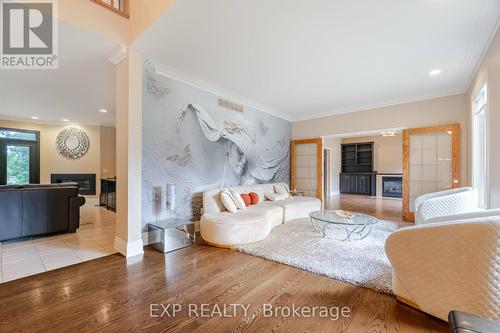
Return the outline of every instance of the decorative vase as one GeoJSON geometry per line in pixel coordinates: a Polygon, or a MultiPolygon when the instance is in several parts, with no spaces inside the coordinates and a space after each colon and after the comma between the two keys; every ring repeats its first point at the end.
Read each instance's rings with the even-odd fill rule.
{"type": "Polygon", "coordinates": [[[172,213],[175,209],[175,201],[176,197],[175,192],[175,187],[176,185],[172,183],[168,183],[166,187],[166,206],[167,210],[171,213],[169,214],[172,215],[172,213]]]}

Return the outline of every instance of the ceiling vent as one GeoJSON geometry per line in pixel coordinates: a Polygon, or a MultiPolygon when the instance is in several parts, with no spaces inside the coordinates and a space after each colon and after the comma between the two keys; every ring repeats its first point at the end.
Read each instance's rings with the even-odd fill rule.
{"type": "Polygon", "coordinates": [[[239,112],[243,112],[244,110],[244,109],[243,105],[237,104],[233,102],[220,98],[218,100],[218,105],[221,107],[232,110],[233,111],[239,112]]]}

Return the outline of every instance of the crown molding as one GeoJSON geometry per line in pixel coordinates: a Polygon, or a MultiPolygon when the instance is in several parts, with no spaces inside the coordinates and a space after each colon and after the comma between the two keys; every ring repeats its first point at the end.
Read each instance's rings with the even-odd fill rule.
{"type": "MultiPolygon", "coordinates": [[[[487,42],[484,48],[480,51],[479,55],[475,64],[473,64],[474,60],[474,50],[470,47],[469,55],[465,57],[464,63],[462,68],[464,72],[459,78],[464,78],[464,91],[468,91],[473,83],[473,79],[477,74],[484,59],[498,31],[500,23],[500,15],[499,15],[496,22],[493,27],[495,27],[488,38],[487,42]],[[466,66],[472,67],[473,69],[468,76],[465,80],[465,72],[466,66]],[[467,63],[467,58],[469,60],[467,63]]],[[[483,7],[481,11],[477,20],[479,28],[475,29],[475,33],[472,38],[472,40],[477,39],[481,32],[488,26],[489,21],[485,19],[485,15],[487,18],[487,13],[492,11],[491,6],[495,5],[495,1],[490,1],[490,7],[485,8],[483,7]]]]}
{"type": "Polygon", "coordinates": [[[446,97],[463,94],[467,91],[465,90],[454,90],[446,93],[432,95],[428,95],[415,98],[409,98],[391,101],[389,102],[369,105],[353,107],[349,108],[342,109],[338,109],[323,113],[319,113],[310,115],[306,115],[292,118],[292,122],[302,121],[333,116],[364,111],[381,108],[394,106],[411,103],[420,102],[426,101],[438,98],[446,97]]]}
{"type": "Polygon", "coordinates": [[[119,45],[114,51],[107,56],[107,59],[115,66],[119,64],[120,62],[126,58],[128,50],[128,47],[125,45],[119,45]]]}
{"type": "Polygon", "coordinates": [[[256,102],[242,96],[233,92],[212,84],[186,73],[162,64],[154,60],[148,59],[144,63],[152,66],[155,70],[156,74],[181,82],[213,94],[222,98],[231,100],[232,101],[274,116],[292,122],[291,117],[279,111],[256,102]]]}
{"type": "MultiPolygon", "coordinates": [[[[472,82],[478,71],[496,35],[500,24],[500,16],[498,16],[495,23],[492,25],[495,27],[490,34],[484,48],[479,50],[469,47],[468,53],[465,57],[462,67],[462,71],[460,78],[464,83],[464,91],[468,91],[470,88],[473,82],[472,82]],[[467,75],[465,71],[467,68],[473,68],[467,75]]],[[[495,1],[489,1],[489,6],[483,6],[480,11],[477,20],[477,27],[474,31],[470,44],[473,40],[477,40],[481,34],[492,22],[486,19],[493,10],[492,7],[496,5],[498,6],[495,1]]]]}

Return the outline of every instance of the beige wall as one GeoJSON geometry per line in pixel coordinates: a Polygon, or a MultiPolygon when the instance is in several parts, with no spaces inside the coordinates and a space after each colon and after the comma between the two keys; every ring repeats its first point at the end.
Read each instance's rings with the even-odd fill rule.
{"type": "MultiPolygon", "coordinates": [[[[100,184],[99,179],[101,176],[100,168],[101,152],[101,130],[100,126],[70,125],[52,125],[18,121],[0,120],[0,127],[34,130],[40,132],[40,183],[50,183],[50,175],[54,173],[95,173],[97,178],[96,193],[100,193],[100,184]],[[81,158],[77,160],[71,160],[65,158],[56,151],[56,137],[61,130],[69,126],[75,126],[80,128],[88,134],[90,141],[89,151],[81,158]]],[[[103,153],[110,155],[116,149],[110,144],[105,146],[103,153]]],[[[108,163],[110,172],[114,173],[116,171],[108,163]]],[[[97,196],[86,196],[89,198],[97,198],[97,196]]],[[[111,130],[106,129],[108,135],[111,130]]]]}
{"type": "MultiPolygon", "coordinates": [[[[469,89],[466,95],[466,102],[467,112],[469,123],[471,120],[471,101],[473,90],[484,82],[488,82],[488,105],[489,137],[488,141],[489,155],[489,203],[490,208],[500,208],[500,153],[499,149],[500,137],[500,34],[498,30],[488,49],[473,79],[469,89]]],[[[469,130],[469,147],[472,147],[470,132],[469,130]]],[[[469,150],[470,156],[472,156],[471,148],[469,150]]],[[[469,162],[470,171],[472,169],[469,162]]]]}
{"type": "Polygon", "coordinates": [[[163,12],[175,2],[175,0],[130,0],[130,13],[131,33],[130,40],[133,41],[138,37],[153,23],[163,14],[163,12]]]}
{"type": "Polygon", "coordinates": [[[366,131],[372,131],[393,128],[409,128],[429,126],[453,123],[459,123],[462,129],[461,146],[461,185],[468,185],[467,170],[467,142],[468,108],[465,94],[459,94],[450,96],[415,102],[332,116],[300,121],[292,122],[292,139],[318,138],[322,136],[343,134],[366,131]]]}
{"type": "Polygon", "coordinates": [[[402,173],[402,133],[398,133],[393,137],[371,136],[366,137],[346,138],[342,140],[342,143],[372,142],[374,142],[374,163],[375,161],[374,169],[380,173],[402,173]]]}
{"type": "Polygon", "coordinates": [[[102,126],[100,128],[100,164],[101,178],[111,178],[116,176],[116,128],[112,127],[102,126]]]}
{"type": "Polygon", "coordinates": [[[127,45],[130,40],[130,23],[128,19],[87,0],[64,0],[58,1],[59,7],[59,16],[61,20],[76,26],[84,30],[91,31],[104,36],[118,43],[127,45]]]}
{"type": "Polygon", "coordinates": [[[154,22],[159,18],[168,7],[174,3],[174,0],[129,0],[129,13],[130,18],[126,18],[115,13],[94,3],[89,0],[63,0],[59,2],[59,15],[62,20],[88,31],[94,32],[107,37],[112,40],[120,44],[129,45],[138,37],[154,22]]]}

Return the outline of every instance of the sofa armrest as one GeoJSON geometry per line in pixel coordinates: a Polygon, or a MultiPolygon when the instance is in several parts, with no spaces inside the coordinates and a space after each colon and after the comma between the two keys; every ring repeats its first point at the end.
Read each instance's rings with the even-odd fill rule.
{"type": "Polygon", "coordinates": [[[464,191],[428,199],[421,202],[415,212],[415,223],[420,224],[427,223],[429,219],[442,216],[455,215],[479,210],[478,205],[478,201],[476,192],[471,190],[472,191],[464,191]]]}
{"type": "Polygon", "coordinates": [[[84,205],[86,201],[85,197],[81,196],[76,196],[78,197],[71,197],[70,200],[70,208],[69,219],[68,232],[74,232],[79,228],[80,220],[80,207],[84,205]]]}
{"type": "Polygon", "coordinates": [[[500,218],[500,209],[493,209],[491,210],[481,210],[464,213],[460,214],[444,216],[436,217],[427,220],[426,223],[432,223],[452,221],[467,220],[479,218],[484,217],[494,217],[496,216],[500,218]]]}
{"type": "Polygon", "coordinates": [[[498,269],[500,262],[500,217],[486,217],[471,220],[435,223],[404,228],[394,232],[388,237],[385,247],[387,255],[393,267],[393,273],[411,296],[413,301],[424,311],[446,321],[449,311],[456,310],[474,313],[495,320],[500,320],[499,302],[500,296],[500,273],[498,269]]]}
{"type": "Polygon", "coordinates": [[[415,200],[414,205],[414,210],[416,211],[422,202],[426,201],[426,200],[438,197],[440,197],[448,195],[453,194],[470,191],[474,190],[470,187],[462,187],[460,188],[454,188],[447,190],[425,194],[417,197],[415,200]]]}

